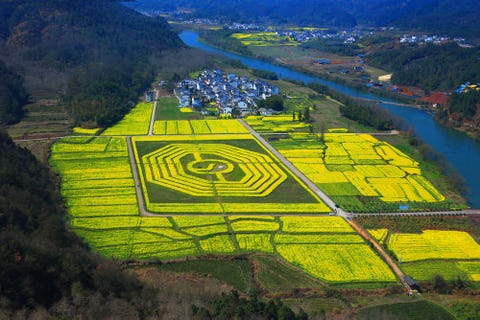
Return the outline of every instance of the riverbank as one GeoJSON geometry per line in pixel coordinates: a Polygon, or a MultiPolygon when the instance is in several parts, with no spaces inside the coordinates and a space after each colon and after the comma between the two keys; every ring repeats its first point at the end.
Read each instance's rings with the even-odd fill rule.
{"type": "MultiPolygon", "coordinates": [[[[424,108],[423,104],[415,103],[419,102],[413,98],[397,93],[387,91],[380,88],[372,87],[371,88],[367,86],[368,82],[362,81],[359,79],[348,79],[344,77],[337,76],[327,72],[317,72],[295,64],[285,62],[277,56],[271,56],[259,55],[247,49],[243,51],[232,50],[213,43],[204,37],[202,37],[202,30],[197,32],[199,36],[198,38],[199,42],[211,47],[237,55],[261,61],[283,67],[316,77],[350,87],[360,91],[391,99],[394,99],[403,103],[406,105],[410,105],[419,108],[424,108]]],[[[197,33],[196,29],[192,31],[197,33]]]]}

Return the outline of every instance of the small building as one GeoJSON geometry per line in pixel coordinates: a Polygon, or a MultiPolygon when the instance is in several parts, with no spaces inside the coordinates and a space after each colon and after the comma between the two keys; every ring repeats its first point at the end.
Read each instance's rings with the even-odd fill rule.
{"type": "Polygon", "coordinates": [[[148,91],[146,94],[145,101],[148,102],[152,102],[155,98],[155,92],[151,91],[148,91]]]}
{"type": "Polygon", "coordinates": [[[385,75],[379,76],[378,79],[380,82],[390,82],[391,80],[392,74],[387,74],[385,75]]]}
{"type": "Polygon", "coordinates": [[[418,292],[421,292],[420,288],[416,282],[415,282],[413,278],[409,276],[405,276],[404,280],[405,280],[406,284],[407,283],[411,290],[414,290],[418,292]]]}

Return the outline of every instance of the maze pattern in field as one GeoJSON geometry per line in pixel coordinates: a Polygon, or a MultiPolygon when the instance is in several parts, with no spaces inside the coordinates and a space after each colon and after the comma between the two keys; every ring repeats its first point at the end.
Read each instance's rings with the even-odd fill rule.
{"type": "Polygon", "coordinates": [[[155,213],[232,213],[261,213],[265,214],[286,212],[291,213],[323,213],[331,211],[324,203],[265,148],[249,135],[244,134],[206,135],[188,137],[176,135],[168,136],[137,137],[133,138],[136,161],[140,175],[144,197],[148,211],[155,213]]]}
{"type": "Polygon", "coordinates": [[[194,196],[217,196],[264,197],[271,193],[276,187],[286,180],[287,176],[268,156],[248,150],[224,144],[171,144],[142,157],[142,161],[147,181],[194,196]],[[230,181],[226,175],[232,171],[234,166],[238,166],[245,174],[240,181],[230,181]],[[193,156],[194,160],[185,164],[182,159],[189,156],[193,156]]]}

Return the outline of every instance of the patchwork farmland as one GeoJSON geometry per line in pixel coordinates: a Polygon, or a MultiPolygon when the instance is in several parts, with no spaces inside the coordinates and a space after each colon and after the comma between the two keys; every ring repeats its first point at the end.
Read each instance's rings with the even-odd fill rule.
{"type": "MultiPolygon", "coordinates": [[[[330,216],[332,210],[237,120],[156,120],[153,130],[149,127],[153,115],[153,104],[140,104],[116,126],[105,130],[101,136],[88,135],[96,131],[75,130],[77,135],[58,140],[51,149],[50,165],[62,176],[61,191],[68,207],[71,226],[95,251],[103,255],[120,259],[157,259],[167,260],[214,254],[233,254],[261,252],[277,255],[311,275],[325,282],[337,284],[356,283],[383,284],[397,282],[396,277],[389,267],[362,237],[342,217],[330,216]],[[133,147],[130,153],[127,141],[131,141],[133,147]],[[137,201],[143,199],[144,207],[137,201]],[[140,179],[133,178],[137,172],[140,179]]],[[[444,202],[444,198],[422,175],[417,163],[389,145],[366,135],[334,133],[324,135],[327,148],[321,147],[316,136],[289,132],[284,138],[273,141],[272,145],[328,195],[351,203],[350,208],[356,208],[356,201],[373,196],[380,203],[432,204],[444,202]],[[398,186],[390,194],[385,185],[386,179],[393,179],[398,186]]],[[[273,122],[269,119],[253,118],[256,122],[265,121],[270,126],[280,126],[292,131],[285,116],[273,122]]],[[[468,260],[457,266],[472,273],[472,279],[476,279],[474,261],[468,260]]],[[[158,109],[163,106],[160,98],[158,109]]]]}

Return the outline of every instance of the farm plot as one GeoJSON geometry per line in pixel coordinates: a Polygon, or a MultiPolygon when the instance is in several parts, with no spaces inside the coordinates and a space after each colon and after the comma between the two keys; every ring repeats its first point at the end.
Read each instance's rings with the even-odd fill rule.
{"type": "Polygon", "coordinates": [[[254,33],[235,33],[231,35],[232,38],[237,39],[244,45],[247,46],[296,46],[300,44],[292,38],[285,36],[281,36],[274,32],[256,32],[254,33]]]}
{"type": "Polygon", "coordinates": [[[287,138],[272,142],[273,146],[337,203],[341,204],[346,210],[358,212],[367,211],[398,211],[401,205],[406,205],[412,210],[424,211],[432,207],[448,209],[449,204],[430,182],[423,177],[418,163],[387,143],[377,140],[372,136],[363,134],[333,133],[326,133],[324,137],[325,143],[323,147],[317,138],[312,142],[306,142],[306,135],[302,141],[300,133],[296,133],[287,138]]]}
{"type": "Polygon", "coordinates": [[[119,216],[139,215],[133,178],[129,162],[125,138],[119,137],[101,137],[91,138],[87,141],[82,137],[70,137],[57,141],[52,147],[52,153],[50,159],[50,165],[62,175],[62,181],[61,192],[69,209],[71,218],[102,216],[107,217],[112,215],[119,216]]]}
{"type": "Polygon", "coordinates": [[[388,242],[389,249],[393,251],[398,258],[405,262],[433,259],[457,259],[461,260],[480,259],[480,246],[468,233],[460,231],[448,231],[426,230],[419,234],[404,234],[396,233],[391,235],[388,242]]]}
{"type": "Polygon", "coordinates": [[[179,120],[175,121],[171,120],[157,120],[154,124],[154,134],[159,135],[190,135],[194,134],[198,135],[205,134],[232,134],[249,133],[247,129],[239,122],[233,119],[228,120],[179,120]]]}
{"type": "Polygon", "coordinates": [[[144,196],[148,211],[158,213],[222,213],[329,212],[329,208],[284,167],[276,158],[248,135],[237,135],[230,139],[226,136],[212,135],[201,135],[194,139],[177,137],[134,137],[134,147],[141,179],[144,196]]]}
{"type": "Polygon", "coordinates": [[[291,131],[308,132],[309,130],[309,125],[303,122],[295,121],[294,120],[292,115],[274,115],[270,116],[249,116],[244,119],[255,131],[262,133],[273,132],[293,132],[291,131]]]}
{"type": "Polygon", "coordinates": [[[150,121],[152,115],[153,109],[153,103],[141,102],[134,108],[116,125],[105,130],[102,135],[109,136],[115,136],[138,135],[147,134],[149,129],[150,121]]]}
{"type": "Polygon", "coordinates": [[[394,253],[401,263],[400,265],[405,272],[418,280],[432,280],[435,274],[439,274],[448,279],[455,279],[459,276],[467,276],[473,281],[480,281],[480,246],[467,232],[454,231],[424,230],[421,234],[407,234],[395,233],[390,235],[387,244],[388,248],[394,253]]]}
{"type": "Polygon", "coordinates": [[[395,276],[385,263],[365,244],[350,244],[346,245],[336,244],[279,244],[276,246],[279,254],[288,261],[300,267],[315,277],[331,282],[395,282],[395,276]]]}

